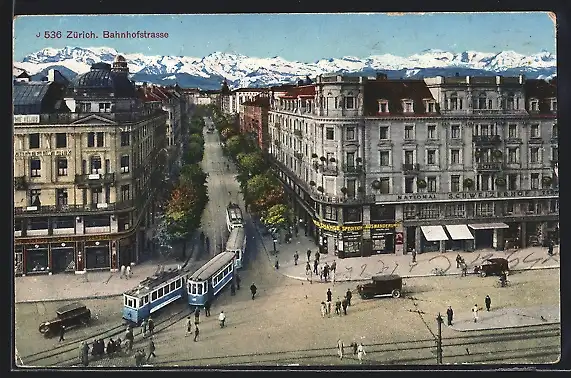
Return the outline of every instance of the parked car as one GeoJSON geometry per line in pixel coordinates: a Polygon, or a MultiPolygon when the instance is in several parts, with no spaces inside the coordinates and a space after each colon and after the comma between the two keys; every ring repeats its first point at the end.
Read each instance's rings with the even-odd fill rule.
{"type": "Polygon", "coordinates": [[[486,260],[480,265],[476,266],[474,269],[474,273],[479,274],[483,277],[494,275],[500,275],[504,272],[509,272],[508,260],[504,258],[491,258],[486,260]]]}
{"type": "Polygon", "coordinates": [[[358,285],[357,288],[359,294],[363,299],[367,299],[375,297],[382,297],[391,296],[398,299],[401,295],[403,283],[402,278],[398,275],[381,275],[379,276],[373,276],[371,282],[358,285]]]}
{"type": "Polygon", "coordinates": [[[43,334],[47,337],[51,337],[59,333],[63,325],[68,329],[87,324],[91,318],[91,312],[83,303],[75,302],[59,308],[56,312],[57,317],[49,321],[41,323],[39,327],[39,332],[43,334]]]}

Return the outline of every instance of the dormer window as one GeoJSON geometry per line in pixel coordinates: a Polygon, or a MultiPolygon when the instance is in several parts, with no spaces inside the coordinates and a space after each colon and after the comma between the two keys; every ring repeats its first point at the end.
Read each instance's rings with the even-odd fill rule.
{"type": "Polygon", "coordinates": [[[379,105],[379,113],[389,113],[389,110],[388,101],[383,99],[378,101],[379,105]]]}
{"type": "Polygon", "coordinates": [[[413,102],[414,101],[406,99],[408,100],[403,100],[403,112],[406,113],[410,113],[414,112],[413,103],[413,102]]]}
{"type": "Polygon", "coordinates": [[[477,101],[477,109],[486,109],[486,103],[487,98],[486,93],[483,92],[479,94],[477,101]]]}
{"type": "Polygon", "coordinates": [[[436,111],[436,105],[434,101],[430,100],[425,100],[425,109],[426,113],[435,113],[436,111]]]}
{"type": "Polygon", "coordinates": [[[557,110],[557,99],[553,98],[550,103],[550,108],[552,112],[556,112],[557,110]]]}
{"type": "Polygon", "coordinates": [[[351,96],[352,97],[345,97],[345,108],[348,109],[354,109],[355,107],[355,98],[351,96]]]}
{"type": "Polygon", "coordinates": [[[457,96],[459,95],[455,92],[452,92],[449,99],[449,110],[461,110],[463,107],[462,99],[457,96]]]}
{"type": "Polygon", "coordinates": [[[532,111],[539,111],[539,103],[538,99],[532,98],[534,99],[530,99],[529,104],[529,110],[532,111]]]}

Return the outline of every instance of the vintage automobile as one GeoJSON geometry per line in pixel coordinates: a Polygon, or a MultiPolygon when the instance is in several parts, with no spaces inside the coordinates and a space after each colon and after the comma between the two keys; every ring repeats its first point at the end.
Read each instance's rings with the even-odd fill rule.
{"type": "Polygon", "coordinates": [[[367,283],[358,285],[357,290],[362,299],[367,299],[377,297],[386,297],[391,296],[398,299],[401,295],[403,283],[402,278],[398,275],[381,275],[379,276],[373,276],[372,281],[367,283]]]}
{"type": "Polygon", "coordinates": [[[494,275],[500,275],[504,272],[509,272],[508,260],[504,258],[491,258],[486,260],[480,265],[476,266],[474,269],[474,273],[479,274],[483,277],[494,275]]]}
{"type": "Polygon", "coordinates": [[[75,302],[59,308],[56,312],[57,317],[49,321],[41,323],[39,327],[39,332],[43,334],[46,337],[51,337],[59,333],[63,325],[68,329],[81,325],[85,325],[91,320],[91,312],[83,303],[75,302]]]}

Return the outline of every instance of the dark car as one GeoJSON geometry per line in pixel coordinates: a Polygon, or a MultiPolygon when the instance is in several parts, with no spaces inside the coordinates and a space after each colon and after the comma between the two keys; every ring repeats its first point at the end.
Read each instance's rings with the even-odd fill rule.
{"type": "Polygon", "coordinates": [[[480,265],[474,268],[474,272],[481,275],[483,277],[493,275],[500,275],[504,272],[509,272],[508,260],[504,258],[491,258],[486,260],[480,265]]]}
{"type": "Polygon", "coordinates": [[[357,288],[359,294],[363,299],[367,299],[375,297],[380,297],[391,296],[398,299],[401,295],[403,283],[402,278],[398,275],[382,275],[380,276],[373,276],[372,281],[367,283],[358,285],[357,288]]]}
{"type": "Polygon", "coordinates": [[[75,302],[59,308],[56,312],[57,317],[49,321],[41,323],[39,327],[39,332],[43,334],[47,337],[55,336],[61,329],[63,325],[68,329],[81,325],[87,324],[91,318],[91,312],[83,303],[75,302]]]}

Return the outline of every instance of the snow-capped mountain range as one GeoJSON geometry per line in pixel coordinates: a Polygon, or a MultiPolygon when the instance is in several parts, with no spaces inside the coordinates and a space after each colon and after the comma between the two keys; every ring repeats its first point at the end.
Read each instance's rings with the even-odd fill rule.
{"type": "Polygon", "coordinates": [[[497,74],[512,75],[522,73],[531,78],[549,78],[556,75],[556,56],[546,51],[531,55],[523,55],[513,51],[504,51],[497,53],[488,53],[469,51],[459,53],[430,49],[408,57],[401,57],[389,54],[371,56],[364,58],[347,56],[340,58],[323,59],[310,63],[286,60],[280,57],[259,58],[230,53],[215,52],[205,57],[171,56],[158,56],[139,54],[123,54],[110,47],[65,47],[60,49],[46,48],[26,56],[20,61],[14,62],[14,75],[24,70],[30,75],[43,74],[50,68],[55,68],[69,78],[88,71],[93,63],[102,62],[112,63],[116,55],[123,55],[127,61],[132,79],[136,81],[144,81],[165,85],[169,85],[178,82],[182,87],[195,86],[205,89],[219,88],[222,78],[227,78],[230,87],[251,87],[294,82],[306,76],[314,77],[320,74],[339,72],[347,74],[352,73],[369,74],[380,71],[387,73],[389,77],[398,77],[415,78],[437,74],[450,75],[458,74],[483,75],[497,74]]]}

